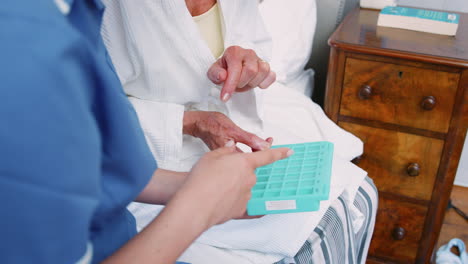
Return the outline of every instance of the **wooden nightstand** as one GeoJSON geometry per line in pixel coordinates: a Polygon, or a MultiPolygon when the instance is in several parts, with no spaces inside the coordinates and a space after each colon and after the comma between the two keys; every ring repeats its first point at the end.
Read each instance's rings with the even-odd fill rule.
{"type": "Polygon", "coordinates": [[[374,234],[371,244],[368,259],[370,263],[429,263],[440,231],[468,125],[468,14],[463,14],[456,38],[452,37],[376,26],[378,10],[355,9],[348,16],[330,38],[331,52],[325,102],[325,110],[328,116],[340,126],[361,138],[364,143],[364,154],[354,162],[367,171],[379,190],[379,206],[374,234]]]}

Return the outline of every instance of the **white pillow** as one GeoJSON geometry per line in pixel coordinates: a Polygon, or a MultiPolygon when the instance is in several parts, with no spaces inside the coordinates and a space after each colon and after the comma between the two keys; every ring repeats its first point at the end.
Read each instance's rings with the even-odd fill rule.
{"type": "Polygon", "coordinates": [[[313,38],[315,33],[316,23],[316,0],[292,0],[288,1],[282,0],[265,0],[260,3],[259,8],[267,29],[272,36],[273,44],[271,67],[277,74],[278,81],[303,93],[310,96],[312,92],[313,74],[313,70],[303,71],[310,57],[312,50],[313,38]]]}

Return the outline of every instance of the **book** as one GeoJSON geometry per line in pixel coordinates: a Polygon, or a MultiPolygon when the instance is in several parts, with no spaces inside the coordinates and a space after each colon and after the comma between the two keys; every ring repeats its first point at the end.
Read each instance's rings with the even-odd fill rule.
{"type": "Polygon", "coordinates": [[[384,8],[386,6],[396,6],[397,4],[397,0],[360,0],[360,4],[361,8],[380,9],[384,8]]]}
{"type": "Polygon", "coordinates": [[[412,8],[395,6],[388,6],[383,8],[379,14],[377,25],[381,26],[412,30],[444,35],[455,36],[456,34],[460,18],[460,14],[446,12],[412,8]]]}

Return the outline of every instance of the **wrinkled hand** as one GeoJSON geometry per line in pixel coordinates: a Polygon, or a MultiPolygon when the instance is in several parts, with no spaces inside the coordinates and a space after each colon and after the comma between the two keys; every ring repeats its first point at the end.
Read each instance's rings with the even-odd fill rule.
{"type": "Polygon", "coordinates": [[[231,46],[226,49],[222,57],[215,62],[209,69],[207,73],[208,77],[213,83],[218,84],[224,83],[221,91],[220,98],[224,102],[228,101],[234,92],[242,92],[257,87],[264,89],[269,87],[276,79],[276,74],[270,70],[270,66],[269,63],[260,59],[254,51],[250,49],[245,49],[238,46],[231,46]]]}
{"type": "Polygon", "coordinates": [[[208,227],[212,225],[219,224],[234,218],[245,218],[246,206],[248,201],[251,197],[251,188],[256,184],[256,177],[254,172],[257,167],[263,166],[292,155],[293,151],[287,148],[269,149],[262,151],[251,153],[240,153],[235,151],[234,142],[229,142],[227,146],[208,153],[201,158],[191,171],[187,180],[182,188],[182,192],[188,192],[192,197],[196,197],[200,212],[206,214],[208,227]]]}
{"type": "Polygon", "coordinates": [[[202,139],[207,146],[212,150],[214,150],[225,146],[225,144],[231,140],[237,143],[238,142],[242,143],[250,147],[254,151],[263,150],[271,147],[272,137],[264,140],[254,134],[245,131],[232,122],[228,117],[223,114],[218,112],[196,111],[188,111],[184,113],[183,124],[183,133],[202,139]]]}

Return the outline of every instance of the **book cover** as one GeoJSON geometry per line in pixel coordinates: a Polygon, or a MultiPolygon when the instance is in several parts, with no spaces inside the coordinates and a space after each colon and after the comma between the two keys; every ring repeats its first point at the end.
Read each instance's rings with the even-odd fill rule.
{"type": "Polygon", "coordinates": [[[412,30],[444,35],[455,36],[458,27],[460,16],[459,14],[446,12],[412,8],[407,7],[387,6],[380,11],[377,25],[381,26],[398,28],[412,30]]]}

